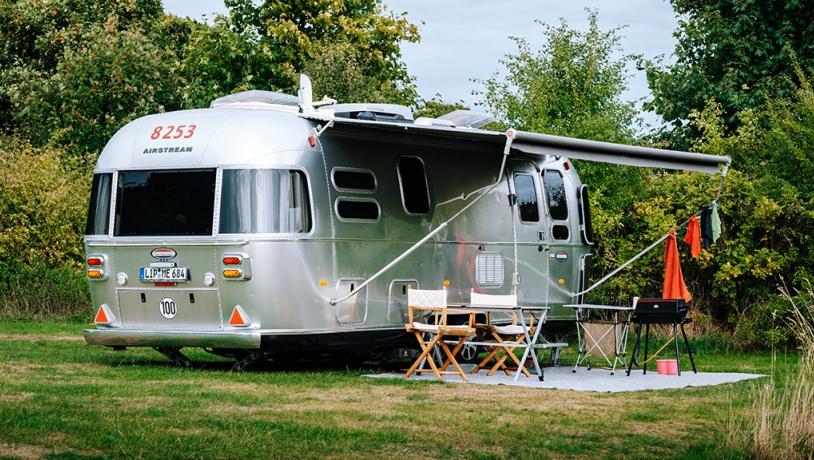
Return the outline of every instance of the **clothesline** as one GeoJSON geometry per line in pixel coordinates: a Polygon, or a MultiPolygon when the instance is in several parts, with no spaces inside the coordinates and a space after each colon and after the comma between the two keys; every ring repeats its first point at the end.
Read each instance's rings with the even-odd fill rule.
{"type": "MultiPolygon", "coordinates": [[[[657,246],[669,236],[670,232],[669,231],[642,251],[615,269],[610,273],[596,282],[588,288],[580,292],[572,294],[574,298],[583,295],[591,291],[605,282],[614,276],[622,270],[657,246]]],[[[715,206],[719,201],[728,172],[729,164],[725,164],[721,173],[721,177],[715,199],[707,206],[711,205],[715,206]]],[[[688,224],[691,218],[688,219],[676,226],[673,230],[677,230],[688,224]]],[[[694,215],[698,215],[700,211],[693,214],[694,215]]]]}
{"type": "MultiPolygon", "coordinates": [[[[632,263],[656,247],[669,236],[670,232],[668,232],[655,241],[646,248],[621,265],[586,289],[582,291],[571,294],[575,297],[583,295],[591,291],[605,282],[617,274],[632,263]]],[[[673,228],[672,230],[677,230],[683,227],[689,223],[690,217],[673,228]]],[[[717,203],[721,193],[721,189],[719,187],[718,195],[714,201],[710,205],[717,203]]],[[[696,215],[700,213],[699,211],[692,215],[696,215]]]]}

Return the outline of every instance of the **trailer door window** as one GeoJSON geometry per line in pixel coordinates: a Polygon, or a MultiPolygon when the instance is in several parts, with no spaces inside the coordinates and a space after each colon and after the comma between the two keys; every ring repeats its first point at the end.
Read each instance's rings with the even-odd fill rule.
{"type": "Polygon", "coordinates": [[[238,170],[224,170],[223,174],[219,232],[228,234],[243,233],[308,233],[311,229],[311,219],[307,180],[303,172],[294,170],[270,169],[240,169],[238,170]]]}
{"type": "Polygon", "coordinates": [[[119,173],[117,189],[114,228],[114,236],[175,236],[212,235],[214,200],[216,169],[187,169],[182,170],[124,171],[119,173]]]}
{"type": "Polygon", "coordinates": [[[85,235],[107,235],[109,223],[111,190],[112,174],[94,174],[92,183],[90,203],[88,209],[85,235]]]}
{"type": "Polygon", "coordinates": [[[552,219],[557,220],[566,220],[568,217],[568,209],[565,188],[562,174],[556,170],[544,170],[544,185],[549,213],[552,219]]]}
{"type": "Polygon", "coordinates": [[[533,176],[529,174],[517,174],[514,176],[515,192],[517,196],[517,204],[520,215],[520,220],[524,222],[539,222],[539,213],[537,197],[537,193],[534,182],[533,176]]]}
{"type": "Polygon", "coordinates": [[[398,176],[401,189],[403,205],[407,213],[412,214],[428,214],[430,211],[430,200],[427,179],[423,161],[417,157],[401,157],[398,162],[398,176]]]}

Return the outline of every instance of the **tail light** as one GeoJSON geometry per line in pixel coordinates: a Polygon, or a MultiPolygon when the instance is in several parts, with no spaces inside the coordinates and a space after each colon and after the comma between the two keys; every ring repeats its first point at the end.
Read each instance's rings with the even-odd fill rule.
{"type": "Polygon", "coordinates": [[[222,273],[223,278],[229,280],[246,280],[251,279],[251,269],[250,258],[243,254],[224,254],[221,260],[223,264],[222,273]]]}
{"type": "Polygon", "coordinates": [[[222,273],[223,273],[224,278],[233,279],[239,279],[243,277],[243,273],[242,270],[238,269],[224,269],[222,273]]]}
{"type": "Polygon", "coordinates": [[[86,271],[87,278],[93,280],[103,280],[107,278],[104,268],[106,260],[105,256],[101,255],[89,255],[86,259],[86,263],[88,267],[86,271]]]}
{"type": "Polygon", "coordinates": [[[222,260],[223,264],[228,266],[229,265],[239,265],[241,264],[243,259],[242,256],[236,255],[225,255],[222,260]]]}

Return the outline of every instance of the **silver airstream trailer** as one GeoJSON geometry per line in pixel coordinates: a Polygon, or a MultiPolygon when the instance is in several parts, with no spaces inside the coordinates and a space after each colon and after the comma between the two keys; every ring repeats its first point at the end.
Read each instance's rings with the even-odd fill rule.
{"type": "Polygon", "coordinates": [[[484,292],[507,293],[516,289],[523,304],[552,306],[549,321],[573,321],[573,310],[562,308],[581,289],[592,244],[587,194],[569,158],[715,173],[729,158],[595,142],[509,130],[504,133],[476,129],[485,119],[470,112],[455,112],[439,119],[414,119],[409,109],[394,105],[312,103],[308,78],[303,78],[299,97],[253,90],[215,100],[209,108],[157,114],[138,119],[121,128],[106,145],[95,167],[85,241],[89,284],[97,328],[84,331],[87,343],[117,347],[153,347],[180,363],[186,362],[179,348],[195,347],[242,358],[293,348],[332,351],[353,349],[370,350],[412,345],[404,331],[407,288],[448,288],[450,304],[467,302],[471,288],[484,292]]]}

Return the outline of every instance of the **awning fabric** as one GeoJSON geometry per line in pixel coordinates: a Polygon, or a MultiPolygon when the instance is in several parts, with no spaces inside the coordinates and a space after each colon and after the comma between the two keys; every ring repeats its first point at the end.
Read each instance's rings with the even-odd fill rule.
{"type": "MultiPolygon", "coordinates": [[[[641,167],[647,167],[693,171],[715,174],[721,172],[721,167],[727,165],[732,161],[729,157],[594,141],[520,131],[514,131],[510,154],[521,156],[555,156],[583,160],[641,167]]],[[[329,135],[351,136],[388,142],[443,144],[450,147],[457,146],[470,148],[474,145],[491,150],[504,146],[507,138],[505,133],[468,128],[458,128],[439,126],[421,126],[410,123],[391,123],[376,121],[339,118],[325,118],[321,116],[301,115],[305,118],[322,124],[333,119],[333,127],[328,130],[329,135]]]]}

